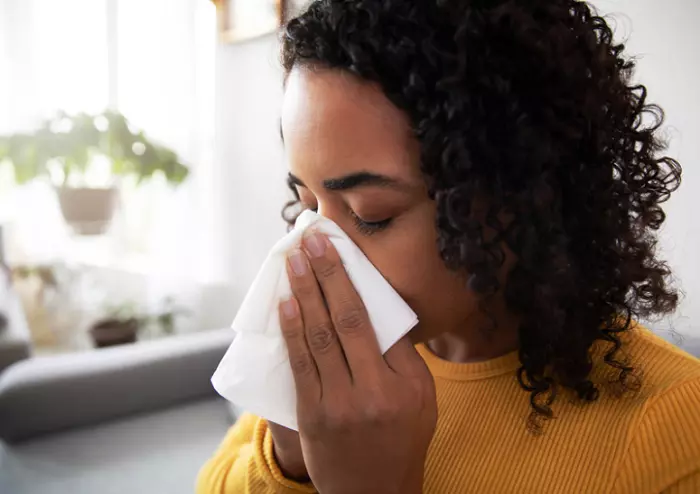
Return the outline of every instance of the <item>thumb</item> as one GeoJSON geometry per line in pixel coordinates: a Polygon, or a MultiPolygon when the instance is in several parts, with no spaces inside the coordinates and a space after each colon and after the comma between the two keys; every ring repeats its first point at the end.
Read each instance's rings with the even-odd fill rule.
{"type": "Polygon", "coordinates": [[[392,370],[399,374],[410,376],[416,376],[425,372],[426,366],[422,358],[413,345],[408,336],[404,336],[393,345],[384,355],[384,359],[392,370]]]}

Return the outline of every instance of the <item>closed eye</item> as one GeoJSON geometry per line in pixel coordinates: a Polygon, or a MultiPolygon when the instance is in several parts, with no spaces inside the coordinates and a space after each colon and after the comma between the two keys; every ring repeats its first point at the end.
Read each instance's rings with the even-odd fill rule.
{"type": "MultiPolygon", "coordinates": [[[[354,211],[350,210],[348,211],[358,232],[368,236],[386,229],[392,222],[393,218],[389,218],[379,221],[367,221],[358,216],[354,211]]],[[[317,206],[312,207],[304,204],[304,209],[310,210],[316,213],[319,211],[317,206]]]]}
{"type": "Polygon", "coordinates": [[[392,218],[388,218],[384,220],[378,221],[367,221],[359,217],[354,211],[350,210],[350,214],[352,218],[356,228],[361,234],[367,235],[371,235],[375,233],[379,232],[385,229],[389,226],[392,221],[392,218]]]}

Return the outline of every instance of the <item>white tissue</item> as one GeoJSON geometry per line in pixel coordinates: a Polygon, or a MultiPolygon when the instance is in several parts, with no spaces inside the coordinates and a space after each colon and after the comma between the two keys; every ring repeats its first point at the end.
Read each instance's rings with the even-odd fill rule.
{"type": "Polygon", "coordinates": [[[286,269],[286,254],[299,244],[304,230],[312,225],[328,236],[338,251],[349,276],[365,305],[376,334],[380,349],[384,353],[418,323],[417,316],[349,238],[334,222],[311,211],[304,211],[296,221],[295,228],[273,247],[245,298],[232,326],[236,334],[233,342],[220,363],[212,378],[212,383],[217,392],[239,408],[286,427],[297,430],[296,397],[295,387],[286,347],[279,324],[278,303],[292,295],[286,269]]]}

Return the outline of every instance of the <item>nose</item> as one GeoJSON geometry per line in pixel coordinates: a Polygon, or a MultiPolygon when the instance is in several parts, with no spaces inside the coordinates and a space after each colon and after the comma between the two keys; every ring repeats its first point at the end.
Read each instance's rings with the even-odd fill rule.
{"type": "Polygon", "coordinates": [[[319,201],[316,211],[319,215],[329,219],[335,223],[339,225],[342,221],[341,214],[337,207],[335,209],[328,204],[319,201]]]}

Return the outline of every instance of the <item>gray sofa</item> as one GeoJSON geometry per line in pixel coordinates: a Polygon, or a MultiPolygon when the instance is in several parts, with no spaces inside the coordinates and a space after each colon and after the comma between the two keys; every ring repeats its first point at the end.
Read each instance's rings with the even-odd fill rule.
{"type": "MultiPolygon", "coordinates": [[[[0,494],[178,494],[193,493],[197,471],[213,452],[234,420],[234,414],[223,400],[217,397],[208,380],[233,337],[229,329],[201,333],[65,356],[35,358],[16,363],[0,374],[0,494]]],[[[700,339],[688,338],[675,342],[691,353],[700,356],[700,339]]]]}
{"type": "Polygon", "coordinates": [[[27,358],[31,355],[31,338],[28,326],[22,310],[20,300],[7,286],[7,281],[4,276],[2,264],[0,264],[0,311],[6,319],[6,325],[0,328],[0,372],[7,367],[14,363],[27,358]]]}
{"type": "Polygon", "coordinates": [[[15,363],[0,374],[0,493],[27,494],[192,493],[198,469],[214,451],[234,419],[227,404],[216,395],[209,382],[210,377],[232,339],[231,330],[216,330],[71,355],[34,358],[15,363]]]}

